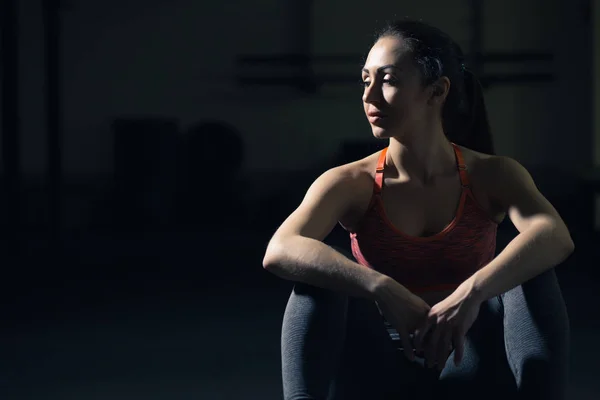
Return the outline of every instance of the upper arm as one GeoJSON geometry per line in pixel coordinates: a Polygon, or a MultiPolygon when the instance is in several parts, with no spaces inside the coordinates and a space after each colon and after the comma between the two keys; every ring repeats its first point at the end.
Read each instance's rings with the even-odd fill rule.
{"type": "Polygon", "coordinates": [[[524,231],[533,224],[542,221],[551,222],[561,229],[567,229],[557,211],[538,189],[529,172],[518,162],[507,157],[493,157],[489,161],[489,167],[487,175],[492,179],[488,180],[490,186],[490,196],[495,205],[507,214],[519,232],[524,231]]]}
{"type": "Polygon", "coordinates": [[[301,203],[282,224],[275,233],[272,240],[297,235],[319,240],[323,240],[333,229],[340,219],[349,211],[353,196],[356,196],[355,187],[355,179],[350,171],[345,166],[330,169],[317,178],[310,187],[301,203]]]}

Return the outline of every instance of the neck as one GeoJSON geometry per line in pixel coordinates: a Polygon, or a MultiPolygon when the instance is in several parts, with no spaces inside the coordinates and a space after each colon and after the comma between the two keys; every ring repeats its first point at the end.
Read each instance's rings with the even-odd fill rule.
{"type": "Polygon", "coordinates": [[[414,132],[409,135],[405,135],[401,140],[397,138],[390,138],[389,146],[387,156],[387,162],[392,164],[397,169],[398,177],[407,179],[416,180],[423,183],[427,183],[436,177],[446,175],[455,172],[456,168],[455,154],[452,145],[445,136],[441,128],[427,132],[414,132]]]}

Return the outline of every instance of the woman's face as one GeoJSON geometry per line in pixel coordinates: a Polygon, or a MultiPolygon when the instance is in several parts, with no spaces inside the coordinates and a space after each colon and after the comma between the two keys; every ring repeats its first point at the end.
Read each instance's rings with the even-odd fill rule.
{"type": "Polygon", "coordinates": [[[395,37],[383,37],[375,43],[370,51],[362,72],[362,80],[364,84],[363,103],[365,113],[372,128],[373,135],[378,138],[387,138],[391,137],[402,138],[408,133],[418,130],[433,114],[430,100],[432,93],[431,87],[427,88],[423,87],[421,76],[411,59],[410,54],[406,49],[403,40],[395,37]]]}

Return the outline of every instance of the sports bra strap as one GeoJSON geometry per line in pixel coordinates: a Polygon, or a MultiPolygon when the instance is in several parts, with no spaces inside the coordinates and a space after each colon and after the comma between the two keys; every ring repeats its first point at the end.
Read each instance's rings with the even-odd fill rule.
{"type": "Polygon", "coordinates": [[[464,158],[460,149],[456,144],[452,143],[455,153],[457,163],[457,167],[459,172],[461,184],[464,188],[470,188],[470,183],[468,175],[468,168],[464,161],[464,158]]]}
{"type": "Polygon", "coordinates": [[[384,170],[385,166],[386,156],[388,148],[386,147],[381,151],[378,162],[375,175],[374,188],[374,194],[378,195],[382,192],[383,178],[384,170]]]}

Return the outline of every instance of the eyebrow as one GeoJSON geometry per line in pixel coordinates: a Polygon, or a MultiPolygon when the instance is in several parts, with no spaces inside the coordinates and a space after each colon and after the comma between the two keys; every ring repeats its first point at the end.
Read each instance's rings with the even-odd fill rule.
{"type": "MultiPolygon", "coordinates": [[[[375,71],[379,72],[383,71],[383,70],[391,68],[399,70],[402,70],[396,65],[392,64],[388,64],[377,68],[377,70],[375,71]]],[[[367,68],[363,67],[362,72],[370,73],[369,72],[369,70],[367,68]]]]}

